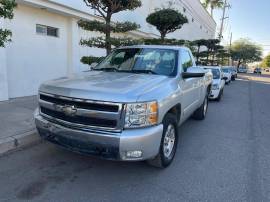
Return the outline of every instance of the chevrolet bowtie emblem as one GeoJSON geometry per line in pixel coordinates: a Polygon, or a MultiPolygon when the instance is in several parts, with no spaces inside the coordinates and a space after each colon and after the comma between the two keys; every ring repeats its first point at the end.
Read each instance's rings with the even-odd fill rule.
{"type": "Polygon", "coordinates": [[[65,115],[70,116],[75,116],[77,112],[77,110],[75,106],[63,106],[61,110],[65,115]]]}

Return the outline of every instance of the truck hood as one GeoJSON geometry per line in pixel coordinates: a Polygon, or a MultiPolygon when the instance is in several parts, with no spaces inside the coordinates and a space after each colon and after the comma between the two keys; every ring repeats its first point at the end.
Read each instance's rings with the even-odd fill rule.
{"type": "Polygon", "coordinates": [[[166,76],[146,74],[138,74],[128,73],[112,72],[92,71],[77,75],[73,75],[69,77],[66,77],[50,81],[41,85],[40,92],[70,97],[86,99],[101,101],[118,102],[136,102],[140,96],[162,86],[165,82],[169,82],[170,78],[166,76]]]}

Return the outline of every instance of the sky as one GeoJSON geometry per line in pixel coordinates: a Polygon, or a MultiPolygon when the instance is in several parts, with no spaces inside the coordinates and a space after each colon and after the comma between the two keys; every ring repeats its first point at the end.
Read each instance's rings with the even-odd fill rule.
{"type": "MultiPolygon", "coordinates": [[[[233,35],[233,41],[234,41],[240,38],[248,38],[262,46],[264,50],[264,55],[269,54],[270,52],[270,11],[269,13],[270,7],[270,0],[259,0],[255,1],[251,0],[228,0],[232,8],[226,13],[226,17],[230,17],[225,22],[224,43],[229,45],[231,31],[233,35]]],[[[217,9],[214,14],[215,19],[217,23],[218,31],[221,23],[221,17],[222,11],[217,9]]]]}

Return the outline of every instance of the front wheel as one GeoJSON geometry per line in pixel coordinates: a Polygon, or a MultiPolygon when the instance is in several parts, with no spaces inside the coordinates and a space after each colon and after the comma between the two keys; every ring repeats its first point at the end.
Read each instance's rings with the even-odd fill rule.
{"type": "Polygon", "coordinates": [[[200,108],[195,111],[193,115],[193,118],[196,120],[203,120],[205,119],[208,108],[208,96],[206,96],[204,102],[200,107],[200,108]]]}
{"type": "Polygon", "coordinates": [[[153,166],[160,168],[165,168],[169,166],[172,162],[174,158],[177,148],[178,140],[178,136],[177,119],[175,115],[171,114],[167,114],[164,119],[163,122],[163,132],[159,151],[158,155],[152,160],[149,160],[148,163],[153,166]]]}

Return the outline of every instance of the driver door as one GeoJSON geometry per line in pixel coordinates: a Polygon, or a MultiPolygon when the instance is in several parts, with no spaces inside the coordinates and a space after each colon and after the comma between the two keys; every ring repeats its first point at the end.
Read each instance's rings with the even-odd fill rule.
{"type": "MultiPolygon", "coordinates": [[[[186,78],[188,79],[181,78],[180,81],[180,86],[182,90],[183,94],[182,102],[183,112],[183,116],[186,118],[193,114],[194,111],[199,107],[200,95],[201,78],[186,78]]],[[[195,65],[190,52],[186,50],[183,50],[180,55],[181,64],[182,68],[182,72],[186,72],[187,70],[195,65]]]]}

